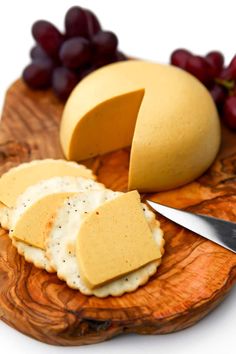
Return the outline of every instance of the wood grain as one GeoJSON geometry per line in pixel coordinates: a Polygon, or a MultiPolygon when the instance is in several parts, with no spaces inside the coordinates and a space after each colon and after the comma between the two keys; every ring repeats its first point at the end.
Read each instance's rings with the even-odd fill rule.
{"type": "MultiPolygon", "coordinates": [[[[159,217],[165,233],[166,251],[162,264],[157,273],[148,283],[133,293],[114,298],[99,299],[95,297],[87,297],[69,288],[55,276],[35,268],[18,255],[5,232],[1,229],[0,244],[0,316],[4,322],[24,333],[46,343],[61,345],[78,345],[101,342],[121,333],[135,332],[142,334],[153,334],[173,332],[192,325],[198,321],[221,302],[236,280],[236,255],[168,221],[164,217],[159,217]]],[[[35,92],[28,89],[21,81],[17,81],[7,92],[0,132],[0,173],[22,162],[40,158],[62,158],[58,137],[58,126],[63,107],[50,92],[35,92]]],[[[195,182],[175,190],[150,196],[152,199],[172,206],[236,221],[236,136],[224,129],[222,147],[218,159],[209,171],[195,182]]],[[[98,175],[99,180],[115,190],[126,190],[129,159],[129,150],[125,149],[84,162],[98,175]]]]}

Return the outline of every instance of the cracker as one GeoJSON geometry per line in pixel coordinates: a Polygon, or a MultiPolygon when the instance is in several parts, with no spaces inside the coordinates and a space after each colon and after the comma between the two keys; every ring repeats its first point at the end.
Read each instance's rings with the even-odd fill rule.
{"type": "Polygon", "coordinates": [[[12,242],[13,246],[15,246],[19,254],[24,257],[27,262],[32,263],[38,268],[43,269],[50,273],[55,272],[55,269],[54,269],[46,256],[46,252],[43,250],[27,244],[27,243],[17,240],[14,238],[12,238],[12,242]]]}
{"type": "MultiPolygon", "coordinates": [[[[105,297],[109,295],[115,296],[119,296],[126,292],[130,292],[135,290],[141,285],[145,284],[151,276],[155,273],[157,268],[161,264],[161,259],[156,260],[129,274],[100,287],[92,290],[87,287],[80,278],[80,273],[75,251],[76,243],[76,238],[82,221],[86,214],[93,210],[106,201],[115,198],[122,193],[107,190],[92,191],[85,193],[80,193],[76,196],[70,197],[59,210],[52,229],[46,242],[47,255],[51,262],[52,267],[56,269],[59,278],[67,283],[69,287],[79,290],[84,294],[89,295],[94,295],[98,297],[105,297]]],[[[150,211],[146,205],[142,204],[145,217],[151,229],[154,238],[157,244],[160,248],[162,255],[164,252],[164,240],[162,231],[159,223],[155,218],[154,213],[150,211]]]]}
{"type": "MultiPolygon", "coordinates": [[[[40,181],[40,182],[34,185],[29,187],[23,194],[19,196],[17,200],[16,205],[12,210],[10,222],[10,229],[14,230],[14,226],[25,211],[35,203],[38,199],[50,194],[54,193],[63,192],[75,192],[88,191],[92,189],[99,190],[103,190],[104,186],[100,183],[96,182],[93,180],[80,177],[72,177],[54,177],[47,180],[40,181]]],[[[40,249],[18,240],[14,238],[13,244],[17,249],[20,254],[24,256],[27,261],[32,263],[36,266],[40,268],[45,269],[50,272],[53,271],[53,267],[50,265],[46,256],[45,250],[40,249]]],[[[11,238],[11,230],[9,235],[11,238]]]]}
{"type": "Polygon", "coordinates": [[[9,230],[10,226],[10,214],[11,212],[10,208],[9,208],[2,203],[0,201],[0,224],[3,229],[8,230],[9,230]]]}

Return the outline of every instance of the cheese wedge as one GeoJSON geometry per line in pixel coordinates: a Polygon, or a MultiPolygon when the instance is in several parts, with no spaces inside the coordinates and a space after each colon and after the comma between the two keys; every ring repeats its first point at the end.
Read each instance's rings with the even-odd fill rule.
{"type": "Polygon", "coordinates": [[[12,230],[10,230],[10,236],[22,241],[32,246],[40,248],[45,250],[45,240],[47,236],[50,231],[55,217],[58,209],[64,202],[68,198],[74,195],[76,193],[70,193],[58,193],[47,195],[40,199],[29,208],[22,215],[12,230]]]}
{"type": "Polygon", "coordinates": [[[193,180],[204,172],[214,160],[220,146],[220,126],[217,111],[211,96],[205,87],[193,76],[175,67],[148,62],[132,60],[113,64],[103,67],[89,75],[77,85],[68,99],[63,114],[60,131],[61,146],[67,159],[78,161],[126,146],[131,144],[131,153],[129,175],[129,189],[135,189],[146,192],[164,190],[177,187],[193,180]]]}
{"type": "Polygon", "coordinates": [[[100,286],[106,283],[138,269],[147,264],[161,257],[161,253],[153,238],[151,230],[144,216],[140,201],[140,197],[136,190],[119,196],[111,201],[106,202],[91,213],[83,222],[78,234],[76,252],[82,279],[88,287],[92,289],[100,286]]]}
{"type": "Polygon", "coordinates": [[[4,204],[8,207],[14,207],[16,200],[20,194],[24,192],[28,187],[37,183],[42,180],[58,176],[78,176],[92,179],[96,179],[95,178],[91,170],[87,169],[85,166],[63,160],[44,159],[46,160],[37,160],[27,163],[22,164],[16,167],[11,169],[0,177],[0,202],[4,204]]]}

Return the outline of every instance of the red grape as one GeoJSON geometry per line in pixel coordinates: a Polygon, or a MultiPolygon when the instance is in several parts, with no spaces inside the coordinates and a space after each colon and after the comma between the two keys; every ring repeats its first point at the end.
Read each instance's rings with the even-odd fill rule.
{"type": "Polygon", "coordinates": [[[210,93],[211,93],[213,100],[214,98],[215,104],[219,107],[217,108],[221,108],[221,107],[224,102],[226,97],[226,93],[223,87],[216,84],[215,83],[211,89],[210,88],[210,93]]]}
{"type": "Polygon", "coordinates": [[[186,66],[186,70],[200,80],[203,84],[208,85],[210,84],[213,78],[210,75],[209,65],[208,63],[203,57],[199,56],[191,56],[187,61],[186,66]]]}
{"type": "Polygon", "coordinates": [[[75,87],[79,80],[78,75],[72,71],[64,67],[58,67],[53,71],[52,82],[52,88],[55,94],[62,100],[66,100],[70,94],[74,87],[75,87]]]}
{"type": "Polygon", "coordinates": [[[97,33],[101,30],[101,26],[98,19],[93,12],[89,11],[90,10],[85,10],[85,13],[87,21],[88,34],[91,39],[96,33],[97,33]]]}
{"type": "Polygon", "coordinates": [[[177,49],[172,53],[170,61],[172,65],[174,65],[183,69],[187,68],[186,67],[187,60],[193,55],[188,51],[184,49],[177,49]]]}
{"type": "Polygon", "coordinates": [[[219,78],[223,80],[229,81],[233,79],[232,74],[231,68],[229,67],[225,68],[224,67],[219,75],[219,78]]]}
{"type": "Polygon", "coordinates": [[[53,57],[57,57],[59,49],[63,41],[63,36],[55,26],[49,22],[47,21],[42,20],[35,22],[32,28],[32,32],[33,36],[37,42],[45,51],[49,56],[53,57]]]}
{"type": "Polygon", "coordinates": [[[232,78],[231,76],[231,78],[235,80],[236,78],[236,54],[232,59],[228,67],[231,73],[232,78]]]}
{"type": "Polygon", "coordinates": [[[53,67],[49,61],[41,59],[36,59],[38,60],[35,60],[25,68],[22,75],[24,80],[31,88],[36,89],[44,89],[50,87],[53,67]]]}
{"type": "Polygon", "coordinates": [[[127,59],[124,54],[118,51],[116,51],[114,55],[109,55],[105,56],[95,55],[93,58],[94,70],[98,68],[102,67],[109,64],[121,61],[127,60],[127,59]]]}
{"type": "Polygon", "coordinates": [[[231,61],[228,67],[222,69],[222,70],[219,76],[220,79],[231,81],[229,80],[235,80],[236,78],[236,56],[234,56],[231,61]]]}
{"type": "Polygon", "coordinates": [[[30,52],[30,57],[33,59],[48,59],[49,61],[49,58],[46,52],[38,45],[37,45],[33,47],[30,52]]]}
{"type": "Polygon", "coordinates": [[[117,51],[114,56],[116,60],[114,61],[122,61],[127,60],[127,58],[122,52],[118,51],[117,51]]]}
{"type": "Polygon", "coordinates": [[[117,61],[114,57],[115,56],[98,56],[93,59],[94,70],[109,64],[114,62],[117,61]]]}
{"type": "Polygon", "coordinates": [[[231,96],[226,99],[223,109],[223,119],[226,125],[231,129],[236,130],[236,98],[235,96],[231,96]]]}
{"type": "Polygon", "coordinates": [[[105,31],[99,31],[92,39],[92,43],[95,50],[95,53],[100,56],[113,55],[115,52],[118,44],[118,40],[116,36],[113,32],[105,31]]]}
{"type": "Polygon", "coordinates": [[[220,73],[222,71],[224,63],[224,58],[223,54],[217,51],[211,51],[206,55],[206,59],[209,64],[210,64],[212,76],[217,77],[220,73]]]}
{"type": "Polygon", "coordinates": [[[78,6],[75,6],[70,8],[67,12],[65,16],[65,22],[66,36],[69,37],[76,37],[80,36],[86,38],[88,38],[88,31],[87,18],[85,10],[78,6]]]}
{"type": "Polygon", "coordinates": [[[79,80],[98,68],[107,64],[120,61],[127,59],[124,54],[117,50],[118,40],[114,33],[102,30],[99,20],[93,12],[78,6],[74,6],[69,9],[65,16],[65,35],[60,32],[53,24],[47,21],[43,20],[36,21],[32,27],[32,34],[36,41],[36,45],[31,50],[30,55],[33,61],[31,64],[26,67],[23,73],[23,77],[26,83],[31,87],[36,89],[47,88],[51,86],[57,96],[63,100],[67,98],[72,90],[79,80]]]}
{"type": "Polygon", "coordinates": [[[91,73],[95,70],[97,69],[93,66],[89,66],[91,67],[83,68],[80,72],[80,80],[81,80],[85,77],[91,73]]]}
{"type": "Polygon", "coordinates": [[[80,37],[75,37],[69,39],[62,44],[60,51],[60,58],[64,66],[68,67],[69,68],[77,68],[82,65],[87,63],[90,59],[92,54],[91,49],[90,42],[84,38],[80,37]]]}

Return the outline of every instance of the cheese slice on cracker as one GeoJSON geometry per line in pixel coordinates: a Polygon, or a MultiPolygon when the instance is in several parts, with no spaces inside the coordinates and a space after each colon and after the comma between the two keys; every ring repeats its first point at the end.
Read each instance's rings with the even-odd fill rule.
{"type": "MultiPolygon", "coordinates": [[[[148,281],[148,280],[156,271],[161,262],[161,258],[148,263],[138,269],[94,289],[89,288],[81,278],[81,272],[76,254],[76,246],[78,234],[81,226],[83,222],[88,216],[92,212],[107,201],[114,199],[124,194],[120,192],[114,192],[105,188],[104,190],[83,192],[69,198],[59,210],[56,218],[46,243],[46,252],[51,265],[57,272],[58,277],[66,282],[69,287],[79,290],[84,294],[89,295],[94,295],[98,297],[105,297],[110,295],[115,296],[119,296],[124,293],[133,291],[148,281]]],[[[141,210],[151,231],[152,236],[162,256],[164,252],[164,242],[163,233],[158,222],[155,218],[154,213],[148,209],[146,205],[140,203],[141,210]]],[[[96,252],[95,244],[92,244],[93,251],[96,252]]],[[[129,222],[135,222],[133,219],[129,222]]]]}
{"type": "Polygon", "coordinates": [[[45,251],[45,239],[51,230],[54,220],[56,214],[60,205],[64,203],[68,198],[70,196],[82,191],[88,191],[92,189],[98,190],[101,189],[105,189],[103,185],[93,180],[80,177],[63,177],[56,177],[41,181],[38,183],[28,188],[24,193],[20,195],[16,202],[16,205],[13,209],[10,222],[10,230],[9,235],[13,241],[13,245],[17,247],[19,253],[25,257],[27,261],[34,263],[37,267],[45,269],[49,271],[54,268],[49,265],[49,264],[45,251]]]}
{"type": "Polygon", "coordinates": [[[90,179],[96,179],[91,170],[87,169],[84,165],[80,165],[74,162],[70,162],[63,160],[43,159],[45,160],[35,160],[31,162],[22,164],[9,170],[9,171],[3,174],[0,179],[0,202],[4,204],[8,207],[14,207],[17,199],[19,195],[23,193],[28,187],[37,183],[42,180],[43,180],[58,176],[78,176],[90,179]]]}
{"type": "Polygon", "coordinates": [[[136,191],[132,191],[121,195],[114,199],[106,202],[91,212],[83,222],[78,233],[76,253],[82,279],[88,287],[92,289],[101,286],[106,283],[134,271],[151,262],[161,258],[161,253],[152,236],[151,230],[145,218],[140,201],[140,194],[136,191]]]}
{"type": "Polygon", "coordinates": [[[62,192],[60,193],[53,193],[45,196],[41,198],[37,201],[29,208],[22,214],[18,221],[10,231],[10,236],[22,241],[32,246],[40,248],[45,250],[45,240],[49,231],[50,231],[52,224],[58,209],[63,203],[67,199],[75,193],[69,192],[62,192]]]}

